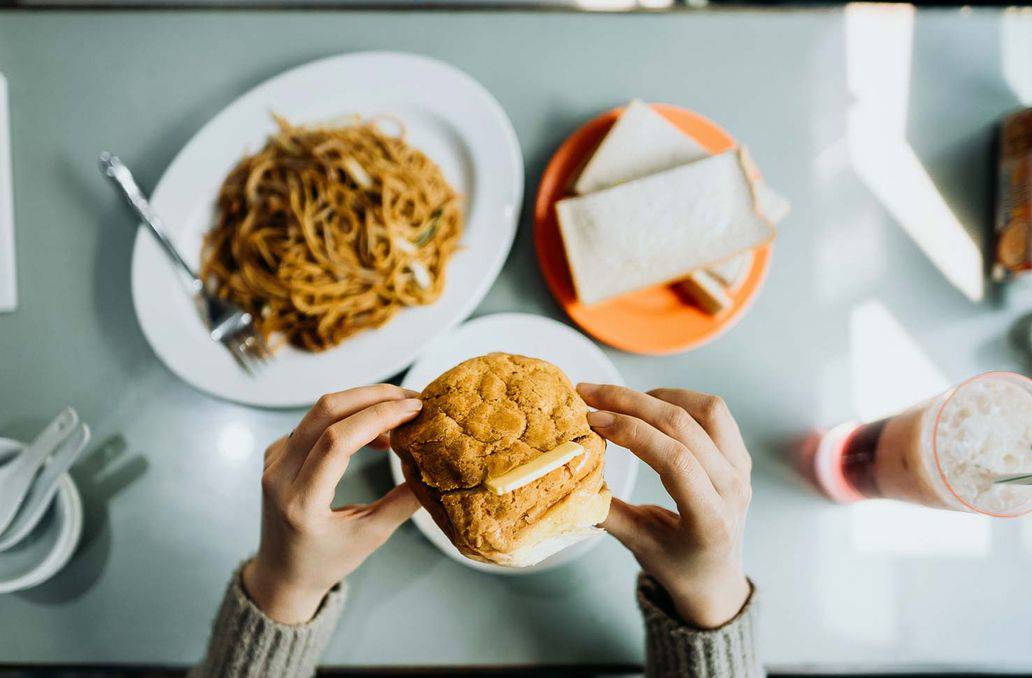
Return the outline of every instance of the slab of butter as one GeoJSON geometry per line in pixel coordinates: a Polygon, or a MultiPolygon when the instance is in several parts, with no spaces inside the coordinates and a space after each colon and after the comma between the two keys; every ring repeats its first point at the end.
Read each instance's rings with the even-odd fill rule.
{"type": "Polygon", "coordinates": [[[759,213],[753,184],[748,176],[747,157],[743,149],[736,149],[590,194],[561,200],[556,205],[559,225],[579,302],[590,305],[638,289],[682,279],[692,271],[767,243],[774,237],[773,224],[759,213]]]}
{"type": "Polygon", "coordinates": [[[576,457],[584,453],[584,447],[574,442],[565,442],[554,449],[541,455],[522,465],[494,478],[490,478],[485,481],[485,485],[496,494],[501,495],[511,492],[542,477],[552,471],[563,466],[576,457]]]}
{"type": "Polygon", "coordinates": [[[709,153],[695,140],[681,131],[648,104],[640,100],[634,100],[626,107],[590,159],[574,185],[574,191],[579,194],[589,193],[662,171],[707,157],[709,153]]]}

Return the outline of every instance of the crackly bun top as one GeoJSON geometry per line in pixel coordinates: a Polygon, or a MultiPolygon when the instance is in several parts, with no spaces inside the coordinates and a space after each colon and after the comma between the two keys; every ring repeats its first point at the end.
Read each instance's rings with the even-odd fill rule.
{"type": "Polygon", "coordinates": [[[480,485],[485,478],[500,475],[567,441],[581,442],[591,458],[604,451],[604,443],[588,426],[586,418],[588,408],[565,375],[554,365],[538,359],[501,353],[493,353],[468,360],[447,371],[425,388],[422,394],[423,408],[416,420],[396,430],[392,438],[396,447],[403,448],[418,468],[425,484],[439,491],[447,491],[480,485]]]}
{"type": "Polygon", "coordinates": [[[570,542],[570,535],[584,535],[607,515],[610,496],[603,477],[606,442],[587,425],[587,407],[564,374],[551,363],[523,356],[495,353],[465,361],[440,376],[422,391],[423,408],[417,418],[393,431],[390,442],[402,460],[403,471],[418,499],[461,552],[474,559],[505,564],[534,562],[550,550],[570,542]],[[499,496],[484,483],[568,442],[580,443],[585,452],[539,478],[499,496]]]}

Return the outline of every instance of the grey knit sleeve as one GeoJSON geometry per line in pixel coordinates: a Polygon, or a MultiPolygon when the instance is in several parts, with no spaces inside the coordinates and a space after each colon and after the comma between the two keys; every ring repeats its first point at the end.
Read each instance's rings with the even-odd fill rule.
{"type": "Polygon", "coordinates": [[[241,584],[241,566],[233,575],[213,625],[206,656],[189,674],[189,678],[307,678],[313,674],[323,651],[336,627],[344,606],[346,590],[343,583],[334,588],[323,601],[314,618],[307,623],[296,625],[281,624],[267,617],[248,597],[241,584]]]}
{"type": "Polygon", "coordinates": [[[646,675],[650,678],[682,677],[701,678],[756,678],[764,676],[756,648],[754,589],[738,615],[722,627],[711,630],[702,630],[691,627],[678,618],[667,593],[655,579],[643,573],[639,576],[637,595],[639,606],[644,616],[646,635],[646,675]]]}

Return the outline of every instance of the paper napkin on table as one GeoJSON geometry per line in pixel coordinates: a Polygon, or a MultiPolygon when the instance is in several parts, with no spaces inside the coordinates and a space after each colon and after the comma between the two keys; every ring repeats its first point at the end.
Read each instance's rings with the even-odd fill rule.
{"type": "Polygon", "coordinates": [[[17,305],[14,239],[13,203],[12,186],[10,128],[8,110],[7,87],[6,79],[0,73],[0,313],[14,311],[17,305]]]}

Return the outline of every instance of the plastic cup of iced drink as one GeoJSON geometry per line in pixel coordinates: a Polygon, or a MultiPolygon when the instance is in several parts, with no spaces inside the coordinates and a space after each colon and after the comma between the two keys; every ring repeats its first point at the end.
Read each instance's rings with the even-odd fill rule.
{"type": "Polygon", "coordinates": [[[1032,379],[1009,372],[991,372],[974,377],[940,395],[896,415],[867,424],[845,423],[826,432],[818,443],[813,470],[820,488],[835,501],[850,502],[868,498],[891,498],[935,507],[1010,518],[1032,512],[1032,486],[993,484],[999,476],[1032,471],[1032,379]]]}

